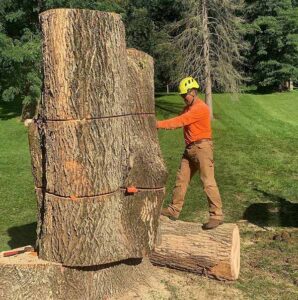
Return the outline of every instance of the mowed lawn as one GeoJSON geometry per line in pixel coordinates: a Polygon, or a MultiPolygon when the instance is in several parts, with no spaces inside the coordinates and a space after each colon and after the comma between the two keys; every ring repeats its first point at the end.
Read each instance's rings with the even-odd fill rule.
{"type": "MultiPolygon", "coordinates": [[[[214,110],[213,133],[215,149],[215,159],[216,177],[223,200],[225,217],[226,222],[238,222],[241,232],[242,266],[240,279],[231,285],[239,289],[251,299],[298,299],[298,238],[297,234],[298,220],[298,91],[290,93],[278,93],[262,95],[256,94],[241,94],[237,101],[227,94],[214,94],[214,110]]],[[[0,251],[34,242],[36,207],[26,130],[19,118],[20,111],[14,107],[0,102],[0,251]]],[[[159,138],[163,154],[169,173],[165,206],[169,203],[176,173],[184,147],[182,129],[176,130],[158,130],[159,138]]],[[[191,182],[180,219],[197,222],[204,222],[207,218],[207,203],[197,174],[191,182]]],[[[156,111],[158,120],[175,116],[181,111],[183,104],[178,94],[156,95],[156,111]]]]}
{"type": "MultiPolygon", "coordinates": [[[[215,169],[217,182],[219,186],[224,205],[226,221],[236,221],[243,218],[243,214],[249,214],[252,205],[258,203],[288,201],[298,204],[298,93],[279,93],[264,95],[242,94],[238,100],[234,100],[227,94],[214,94],[214,112],[213,131],[215,159],[215,169]]],[[[184,147],[182,129],[176,130],[159,130],[160,144],[169,170],[168,191],[166,202],[170,201],[171,190],[174,184],[176,174],[184,147]]],[[[200,183],[199,177],[195,176],[192,181],[181,216],[183,220],[203,221],[206,216],[207,204],[200,183]]],[[[181,111],[183,104],[178,95],[159,96],[156,102],[158,119],[171,118],[181,111]]],[[[276,216],[269,216],[265,219],[255,220],[267,226],[272,222],[276,225],[276,216]]],[[[298,226],[297,214],[295,220],[291,218],[290,222],[294,222],[298,226]]]]}

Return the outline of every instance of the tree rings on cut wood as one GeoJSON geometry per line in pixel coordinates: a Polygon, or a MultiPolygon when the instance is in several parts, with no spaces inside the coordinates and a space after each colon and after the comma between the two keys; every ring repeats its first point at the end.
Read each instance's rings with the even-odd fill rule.
{"type": "Polygon", "coordinates": [[[236,224],[225,224],[221,225],[215,229],[205,231],[201,229],[201,224],[179,221],[171,221],[166,218],[162,218],[160,226],[161,241],[149,258],[152,263],[158,265],[195,273],[223,280],[237,280],[240,270],[240,241],[239,230],[236,224]]]}

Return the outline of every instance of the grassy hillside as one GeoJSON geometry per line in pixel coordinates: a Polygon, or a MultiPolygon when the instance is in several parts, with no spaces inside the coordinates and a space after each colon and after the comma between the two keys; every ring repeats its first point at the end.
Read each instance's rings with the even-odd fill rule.
{"type": "MultiPolygon", "coordinates": [[[[298,245],[297,229],[298,225],[298,152],[298,92],[264,95],[242,94],[238,100],[234,100],[227,94],[214,95],[214,105],[215,119],[213,123],[213,132],[215,148],[215,156],[216,176],[223,200],[226,221],[238,222],[241,231],[242,245],[242,268],[240,280],[229,285],[239,290],[251,299],[298,299],[298,261],[297,257],[298,245]]],[[[19,120],[20,111],[14,107],[0,102],[0,251],[14,247],[34,242],[35,219],[36,209],[31,172],[26,129],[19,120]]],[[[176,174],[184,147],[182,130],[159,130],[159,137],[162,150],[169,172],[165,205],[169,202],[176,174]]],[[[207,219],[207,204],[197,174],[191,182],[180,219],[201,222],[207,219]]],[[[177,115],[184,106],[178,94],[171,95],[157,95],[156,110],[158,119],[163,119],[177,115]]],[[[223,283],[217,283],[225,288],[229,286],[223,283]]]]}
{"type": "MultiPolygon", "coordinates": [[[[214,108],[215,119],[213,123],[213,133],[215,148],[215,168],[217,180],[223,199],[227,221],[235,221],[242,218],[245,213],[250,218],[255,218],[250,213],[251,204],[268,202],[273,205],[292,203],[298,203],[298,186],[297,182],[298,176],[298,92],[292,93],[261,95],[243,94],[238,101],[232,100],[228,94],[221,94],[215,95],[214,108]]],[[[170,172],[170,177],[168,183],[168,194],[166,202],[170,201],[171,189],[174,185],[175,175],[184,147],[184,143],[181,130],[160,131],[159,132],[161,146],[170,172]]],[[[196,176],[191,183],[181,218],[187,220],[204,220],[206,208],[207,210],[205,197],[202,192],[198,176],[196,176]]],[[[177,95],[157,97],[157,115],[159,119],[169,118],[176,115],[184,105],[177,95]]],[[[264,225],[292,225],[298,226],[297,216],[290,216],[292,211],[288,211],[290,220],[277,220],[275,215],[270,216],[266,219],[254,220],[264,225]]]]}

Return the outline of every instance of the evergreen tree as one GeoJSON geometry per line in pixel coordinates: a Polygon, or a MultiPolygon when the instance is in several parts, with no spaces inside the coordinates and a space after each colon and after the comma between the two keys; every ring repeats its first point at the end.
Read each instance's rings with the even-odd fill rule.
{"type": "Polygon", "coordinates": [[[182,77],[191,75],[197,78],[203,85],[205,93],[205,101],[209,106],[212,114],[212,87],[221,91],[234,92],[238,92],[240,84],[243,78],[239,70],[243,60],[241,52],[244,47],[240,30],[241,20],[237,15],[237,11],[242,7],[241,1],[220,0],[183,0],[185,7],[185,15],[181,21],[175,27],[177,31],[176,43],[180,47],[183,54],[183,62],[181,70],[182,77]]]}
{"type": "Polygon", "coordinates": [[[248,54],[249,72],[253,83],[261,90],[265,90],[282,89],[289,86],[289,81],[294,81],[298,79],[298,10],[296,1],[286,0],[246,0],[246,15],[247,23],[246,30],[247,34],[246,37],[250,44],[251,49],[248,54]]]}
{"type": "Polygon", "coordinates": [[[151,55],[155,60],[155,88],[159,91],[164,91],[173,81],[177,80],[178,75],[177,68],[177,62],[179,58],[179,51],[173,47],[171,40],[172,38],[167,29],[168,25],[181,17],[181,3],[175,0],[130,0],[126,2],[125,11],[125,19],[128,46],[144,51],[151,55]]]}
{"type": "Polygon", "coordinates": [[[18,1],[8,0],[0,3],[0,98],[4,101],[21,101],[25,104],[37,102],[40,96],[40,88],[41,84],[40,75],[40,38],[37,19],[38,17],[38,7],[36,2],[28,1],[18,1]]]}
{"type": "Polygon", "coordinates": [[[106,11],[114,11],[120,13],[124,13],[121,0],[117,1],[107,0],[103,1],[89,0],[91,1],[69,0],[37,0],[33,1],[19,0],[8,0],[0,2],[0,101],[15,101],[23,104],[23,117],[26,117],[27,108],[32,115],[36,105],[40,98],[41,90],[41,40],[38,16],[39,13],[47,9],[64,7],[65,8],[81,8],[94,9],[106,11]]]}

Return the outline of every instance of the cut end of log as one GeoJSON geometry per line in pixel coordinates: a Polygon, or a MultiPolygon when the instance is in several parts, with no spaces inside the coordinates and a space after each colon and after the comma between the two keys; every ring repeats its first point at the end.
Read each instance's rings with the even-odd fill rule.
{"type": "Polygon", "coordinates": [[[240,271],[240,239],[239,230],[236,224],[233,228],[231,236],[231,242],[230,249],[231,247],[230,261],[229,263],[222,261],[221,261],[213,267],[211,268],[210,272],[216,277],[220,279],[223,278],[227,280],[234,280],[238,279],[240,271]]]}
{"type": "Polygon", "coordinates": [[[231,272],[232,276],[234,279],[238,279],[240,271],[240,238],[239,229],[237,225],[236,224],[233,231],[232,240],[231,259],[231,272]]]}

